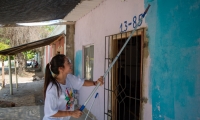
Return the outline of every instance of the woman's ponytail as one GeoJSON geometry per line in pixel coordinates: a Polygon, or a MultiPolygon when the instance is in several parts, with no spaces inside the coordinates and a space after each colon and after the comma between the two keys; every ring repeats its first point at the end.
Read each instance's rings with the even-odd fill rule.
{"type": "Polygon", "coordinates": [[[55,56],[54,56],[51,61],[52,62],[49,62],[46,66],[45,74],[44,89],[44,98],[45,100],[47,88],[50,83],[52,83],[52,84],[51,88],[54,85],[56,85],[57,89],[57,93],[59,97],[59,92],[61,89],[61,87],[59,83],[57,82],[56,77],[59,73],[58,68],[60,67],[64,67],[64,64],[66,57],[65,55],[60,54],[55,56]]]}

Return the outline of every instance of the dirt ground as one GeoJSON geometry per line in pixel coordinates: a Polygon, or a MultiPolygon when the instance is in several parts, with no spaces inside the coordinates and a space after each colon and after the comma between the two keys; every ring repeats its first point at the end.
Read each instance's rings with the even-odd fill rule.
{"type": "MultiPolygon", "coordinates": [[[[27,106],[42,105],[44,104],[43,97],[43,90],[44,78],[44,74],[41,72],[25,72],[23,76],[22,77],[18,76],[18,88],[16,88],[16,79],[15,74],[12,75],[13,87],[13,95],[10,95],[10,86],[9,75],[5,75],[5,88],[1,88],[0,86],[0,104],[2,104],[2,101],[12,102],[16,104],[15,105],[16,107],[21,106],[27,106]]],[[[2,76],[0,76],[0,83],[3,83],[2,82],[2,76]]],[[[1,84],[0,85],[1,87],[1,84]]]]}

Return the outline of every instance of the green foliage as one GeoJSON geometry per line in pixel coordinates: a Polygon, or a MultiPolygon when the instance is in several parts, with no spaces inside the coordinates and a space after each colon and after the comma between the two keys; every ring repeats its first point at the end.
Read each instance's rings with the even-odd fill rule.
{"type": "Polygon", "coordinates": [[[3,50],[9,48],[9,45],[5,44],[1,42],[0,43],[0,50],[3,50]]]}
{"type": "Polygon", "coordinates": [[[36,52],[32,50],[28,50],[30,51],[22,52],[23,54],[27,59],[28,60],[32,59],[33,57],[34,59],[34,54],[35,56],[36,52]]]}
{"type": "Polygon", "coordinates": [[[55,26],[51,25],[47,25],[49,26],[43,26],[44,29],[49,33],[50,33],[54,30],[55,26]]]}
{"type": "Polygon", "coordinates": [[[0,42],[8,45],[10,44],[10,39],[6,38],[0,38],[0,42]]]}
{"type": "MultiPolygon", "coordinates": [[[[9,48],[9,45],[5,44],[1,42],[0,43],[0,51],[5,49],[9,48]]],[[[2,55],[0,55],[0,59],[2,60],[6,60],[6,56],[2,55]]]]}

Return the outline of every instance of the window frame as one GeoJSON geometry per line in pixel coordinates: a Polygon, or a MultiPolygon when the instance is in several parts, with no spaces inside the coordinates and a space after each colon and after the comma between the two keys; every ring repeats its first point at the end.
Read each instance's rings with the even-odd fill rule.
{"type": "MultiPolygon", "coordinates": [[[[83,77],[88,80],[94,81],[93,80],[94,74],[94,44],[91,44],[83,46],[83,57],[82,55],[83,61],[83,69],[82,67],[83,71],[83,77]],[[85,69],[86,65],[85,67],[86,63],[85,59],[86,49],[92,47],[93,46],[93,53],[92,57],[93,55],[93,62],[91,72],[92,72],[91,77],[92,78],[88,79],[88,77],[86,75],[86,70],[85,69]]],[[[91,54],[92,54],[92,53],[89,53],[91,54]]]]}

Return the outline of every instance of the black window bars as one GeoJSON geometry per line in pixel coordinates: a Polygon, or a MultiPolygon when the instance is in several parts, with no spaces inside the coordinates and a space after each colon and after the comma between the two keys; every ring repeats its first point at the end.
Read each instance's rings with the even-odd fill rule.
{"type": "MultiPolygon", "coordinates": [[[[136,31],[127,45],[121,54],[113,67],[105,79],[106,82],[104,86],[104,119],[107,120],[140,120],[141,106],[141,96],[142,68],[142,53],[143,49],[142,45],[144,40],[144,32],[145,28],[141,28],[136,31]]],[[[106,71],[109,66],[121,48],[124,44],[131,33],[131,31],[123,33],[106,36],[105,39],[105,55],[104,70],[106,71]]]]}

